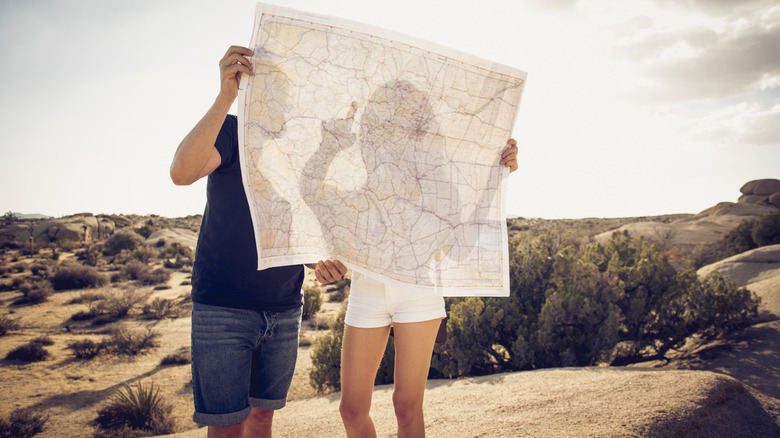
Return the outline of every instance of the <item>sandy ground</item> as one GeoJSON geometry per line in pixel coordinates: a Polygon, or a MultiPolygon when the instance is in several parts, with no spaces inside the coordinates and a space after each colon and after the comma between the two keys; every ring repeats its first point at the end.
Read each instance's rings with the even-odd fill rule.
{"type": "MultiPolygon", "coordinates": [[[[437,437],[749,437],[780,437],[780,321],[774,305],[764,306],[762,321],[725,339],[690,349],[664,368],[585,368],[553,369],[453,380],[429,380],[425,405],[428,436],[437,437]]],[[[53,356],[44,362],[23,365],[4,361],[0,364],[0,413],[27,406],[49,414],[49,427],[40,437],[91,437],[97,412],[125,382],[152,381],[161,388],[161,392],[174,406],[173,414],[181,432],[175,437],[205,437],[205,431],[191,421],[192,401],[189,365],[159,366],[160,359],[189,344],[190,317],[159,321],[130,318],[117,324],[138,327],[149,326],[162,334],[160,347],[150,353],[129,358],[105,356],[88,361],[75,360],[65,346],[72,340],[100,336],[96,329],[65,324],[70,315],[86,308],[84,304],[66,304],[82,291],[56,293],[48,303],[32,306],[7,306],[20,295],[16,292],[0,292],[0,305],[12,310],[24,327],[0,339],[0,357],[4,357],[11,349],[45,333],[55,341],[48,349],[53,356]]],[[[308,382],[311,359],[309,346],[301,348],[288,406],[276,415],[275,437],[330,437],[345,436],[338,413],[338,393],[317,397],[308,382]]],[[[372,412],[380,438],[396,436],[391,386],[378,386],[375,391],[372,412]]],[[[747,285],[766,297],[765,304],[777,302],[779,269],[774,276],[764,272],[747,280],[747,285]]],[[[182,284],[188,274],[176,272],[170,282],[171,289],[147,292],[153,296],[176,298],[188,293],[190,287],[182,284]]],[[[311,339],[325,332],[305,323],[303,336],[311,339]]],[[[340,304],[324,302],[324,314],[337,314],[340,304]]]]}

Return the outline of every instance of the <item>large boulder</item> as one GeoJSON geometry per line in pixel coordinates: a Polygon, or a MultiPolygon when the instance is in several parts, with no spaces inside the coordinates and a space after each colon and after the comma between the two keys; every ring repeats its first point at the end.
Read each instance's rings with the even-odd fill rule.
{"type": "Polygon", "coordinates": [[[157,247],[168,246],[174,243],[178,243],[181,247],[187,247],[194,251],[196,246],[198,237],[196,233],[188,229],[180,228],[165,228],[154,232],[146,239],[145,244],[157,247]]]}
{"type": "Polygon", "coordinates": [[[746,195],[771,195],[780,192],[780,180],[776,179],[760,179],[758,180],[749,181],[740,188],[740,192],[746,195]]]}
{"type": "Polygon", "coordinates": [[[780,192],[769,196],[768,201],[770,204],[776,207],[780,208],[780,192]]]}

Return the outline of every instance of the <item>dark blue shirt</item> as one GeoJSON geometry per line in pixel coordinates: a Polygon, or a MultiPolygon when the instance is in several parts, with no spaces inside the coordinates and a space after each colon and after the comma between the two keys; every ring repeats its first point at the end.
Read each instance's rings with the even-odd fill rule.
{"type": "Polygon", "coordinates": [[[199,303],[225,307],[261,310],[286,310],[302,305],[301,288],[304,276],[303,265],[286,266],[257,271],[257,254],[254,231],[242,180],[238,148],[237,116],[227,115],[215,144],[221,158],[221,165],[207,177],[207,201],[198,239],[192,277],[192,300],[199,303]]]}

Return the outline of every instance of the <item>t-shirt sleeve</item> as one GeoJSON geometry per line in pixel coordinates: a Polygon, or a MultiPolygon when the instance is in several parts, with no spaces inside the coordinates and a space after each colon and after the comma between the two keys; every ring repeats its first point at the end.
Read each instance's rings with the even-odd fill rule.
{"type": "Polygon", "coordinates": [[[227,115],[218,135],[214,145],[221,157],[221,163],[218,169],[226,166],[233,162],[237,158],[238,146],[237,117],[233,115],[227,115]]]}

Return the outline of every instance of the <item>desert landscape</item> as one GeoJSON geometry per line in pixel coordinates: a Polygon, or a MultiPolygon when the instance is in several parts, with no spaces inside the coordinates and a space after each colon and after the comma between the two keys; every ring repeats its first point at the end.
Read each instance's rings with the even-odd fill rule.
{"type": "MultiPolygon", "coordinates": [[[[157,216],[82,214],[59,218],[26,218],[6,213],[0,229],[0,406],[0,436],[79,437],[108,436],[152,436],[152,432],[110,428],[108,407],[125,388],[151,384],[165,402],[165,424],[158,429],[177,437],[206,437],[205,429],[193,423],[189,356],[191,264],[201,217],[167,218],[157,216]]],[[[607,242],[615,231],[646,237],[683,268],[695,267],[702,278],[715,271],[762,299],[751,322],[716,338],[691,337],[683,346],[669,350],[661,359],[620,366],[559,367],[429,381],[425,402],[428,437],[759,437],[780,436],[780,244],[766,245],[719,259],[712,248],[745,221],[780,214],[780,180],[759,180],[746,183],[737,202],[725,201],[699,213],[633,218],[597,218],[562,220],[515,218],[508,220],[509,240],[557,227],[591,242],[607,242]]],[[[303,323],[298,361],[287,407],[276,414],[275,436],[344,436],[338,410],[339,392],[319,395],[310,383],[313,343],[328,332],[328,324],[342,309],[349,285],[319,287],[308,270],[304,289],[321,297],[321,303],[303,323]]],[[[391,385],[376,386],[372,411],[379,436],[395,436],[391,385]]]]}

